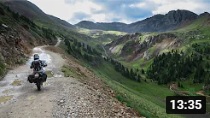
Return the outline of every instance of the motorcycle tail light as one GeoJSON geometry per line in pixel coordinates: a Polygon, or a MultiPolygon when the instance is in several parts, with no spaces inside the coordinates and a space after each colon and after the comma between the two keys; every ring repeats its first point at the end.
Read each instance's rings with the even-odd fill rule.
{"type": "Polygon", "coordinates": [[[39,76],[39,74],[37,72],[35,75],[35,78],[38,78],[39,76]]]}

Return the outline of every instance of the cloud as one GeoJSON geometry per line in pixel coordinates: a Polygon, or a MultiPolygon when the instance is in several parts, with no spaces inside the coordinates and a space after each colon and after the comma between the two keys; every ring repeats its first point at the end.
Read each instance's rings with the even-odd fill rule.
{"type": "MultiPolygon", "coordinates": [[[[104,14],[105,16],[103,20],[105,21],[108,22],[123,22],[128,23],[146,18],[145,16],[153,15],[151,14],[153,13],[149,10],[135,7],[130,7],[130,5],[135,4],[136,4],[142,1],[143,0],[93,0],[91,1],[102,7],[102,10],[98,11],[97,12],[101,14],[104,14]]],[[[98,20],[93,20],[98,22],[102,21],[102,19],[98,20]]]]}
{"type": "MultiPolygon", "coordinates": [[[[68,3],[72,4],[75,4],[77,0],[64,0],[64,2],[70,4],[68,3]]],[[[82,0],[82,1],[83,1],[84,0],[82,0]]]]}
{"type": "Polygon", "coordinates": [[[210,4],[210,3],[204,0],[155,0],[154,3],[156,5],[156,9],[155,9],[151,12],[154,14],[164,14],[171,10],[183,9],[192,11],[198,14],[199,14],[205,11],[209,11],[208,8],[208,7],[210,4]]]}
{"type": "Polygon", "coordinates": [[[82,20],[90,20],[94,22],[121,22],[130,23],[136,21],[141,20],[156,14],[164,14],[171,10],[184,9],[192,11],[198,14],[205,12],[205,11],[210,12],[210,9],[207,7],[210,6],[210,1],[208,0],[28,0],[35,4],[42,9],[45,13],[53,15],[65,20],[73,24],[74,24],[82,20]]]}
{"type": "MultiPolygon", "coordinates": [[[[94,17],[96,15],[94,12],[99,11],[102,9],[100,6],[91,1],[83,0],[28,0],[31,2],[35,4],[42,9],[45,13],[56,16],[60,18],[70,22],[71,23],[75,23],[79,21],[81,17],[81,16],[78,15],[78,13],[82,14],[80,13],[86,14],[86,17],[89,18],[94,17]],[[76,16],[79,16],[79,18],[74,17],[76,16]],[[94,16],[92,16],[93,14],[94,16]]],[[[84,17],[81,18],[85,19],[84,17]]],[[[93,20],[98,20],[96,19],[95,19],[93,20]]]]}
{"type": "Polygon", "coordinates": [[[74,13],[72,17],[69,19],[67,20],[70,22],[80,22],[82,20],[86,20],[86,18],[90,18],[90,15],[87,14],[83,12],[78,12],[74,13]]]}

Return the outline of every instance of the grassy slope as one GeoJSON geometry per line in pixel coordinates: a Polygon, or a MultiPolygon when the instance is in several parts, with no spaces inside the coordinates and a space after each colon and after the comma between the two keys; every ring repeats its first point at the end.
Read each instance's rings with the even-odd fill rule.
{"type": "Polygon", "coordinates": [[[126,105],[136,109],[136,110],[140,112],[141,115],[148,117],[162,117],[160,118],[181,117],[179,116],[173,115],[169,115],[165,113],[165,97],[171,95],[175,95],[170,91],[167,86],[160,86],[155,83],[151,82],[145,82],[143,79],[141,83],[136,82],[126,78],[119,73],[115,71],[113,66],[105,62],[100,67],[94,68],[90,68],[100,77],[114,90],[115,90],[117,99],[126,104],[126,105]]]}

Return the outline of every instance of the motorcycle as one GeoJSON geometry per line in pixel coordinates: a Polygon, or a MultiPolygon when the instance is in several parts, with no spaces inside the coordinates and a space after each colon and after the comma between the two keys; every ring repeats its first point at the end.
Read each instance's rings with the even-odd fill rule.
{"type": "MultiPolygon", "coordinates": [[[[42,71],[34,71],[33,74],[28,76],[28,81],[31,83],[35,83],[37,87],[38,91],[41,91],[41,87],[43,84],[43,82],[45,82],[47,78],[47,74],[46,74],[42,71]]],[[[46,61],[43,65],[43,67],[46,67],[47,66],[46,61]]]]}

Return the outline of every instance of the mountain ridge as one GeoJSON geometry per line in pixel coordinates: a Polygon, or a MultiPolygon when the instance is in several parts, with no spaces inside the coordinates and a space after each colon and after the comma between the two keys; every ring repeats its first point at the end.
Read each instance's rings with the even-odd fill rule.
{"type": "Polygon", "coordinates": [[[117,30],[115,31],[119,30],[123,30],[122,27],[125,27],[127,24],[119,22],[109,22],[111,23],[105,22],[97,22],[95,23],[91,21],[82,21],[80,22],[74,26],[81,27],[89,29],[93,29],[108,30],[117,30]],[[87,28],[88,27],[90,28],[87,28]]]}
{"type": "Polygon", "coordinates": [[[104,23],[98,22],[95,23],[91,21],[82,21],[74,25],[76,26],[89,29],[111,30],[118,31],[126,32],[130,33],[141,32],[161,32],[173,30],[179,27],[179,26],[188,22],[194,21],[199,15],[187,10],[172,10],[165,14],[166,15],[158,14],[140,21],[135,22],[128,24],[123,23],[119,22],[113,22],[109,23],[103,22],[104,23]],[[108,24],[110,26],[105,26],[108,24]],[[121,24],[119,25],[117,27],[117,24],[121,24]],[[115,28],[112,28],[113,27],[115,28]]]}

